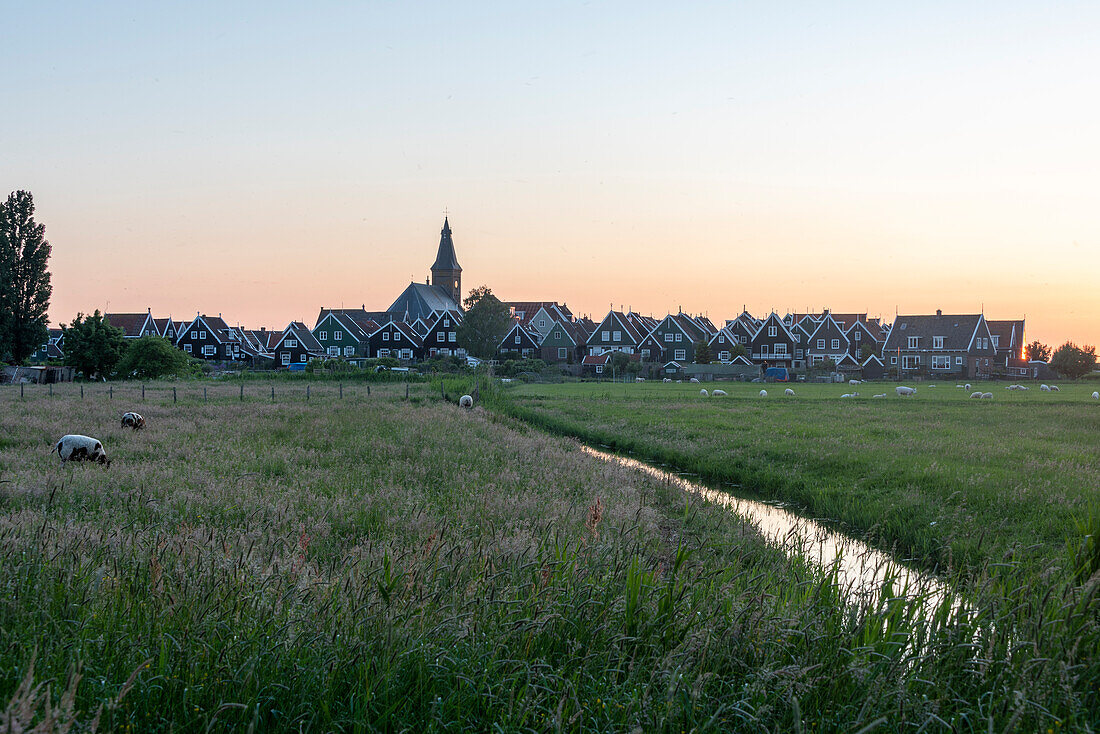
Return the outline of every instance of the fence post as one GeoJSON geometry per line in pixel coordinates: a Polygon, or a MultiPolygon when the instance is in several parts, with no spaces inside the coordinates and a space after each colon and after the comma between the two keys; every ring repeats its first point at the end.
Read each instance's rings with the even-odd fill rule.
{"type": "Polygon", "coordinates": [[[339,399],[343,400],[342,399],[343,388],[342,383],[343,382],[340,382],[339,384],[338,382],[339,390],[339,399]]]}
{"type": "Polygon", "coordinates": [[[243,401],[243,381],[240,386],[240,401],[244,402],[243,401]]]}
{"type": "Polygon", "coordinates": [[[177,403],[177,391],[176,387],[173,387],[173,403],[177,403]]]}
{"type": "Polygon", "coordinates": [[[80,394],[82,400],[84,397],[84,390],[83,385],[81,382],[80,389],[80,394]]]}
{"type": "Polygon", "coordinates": [[[49,395],[52,396],[53,394],[53,385],[51,382],[49,385],[49,395]]]}
{"type": "Polygon", "coordinates": [[[21,399],[24,398],[24,383],[20,382],[20,395],[21,399]]]}
{"type": "Polygon", "coordinates": [[[274,385],[272,385],[271,390],[271,401],[274,402],[275,398],[275,392],[274,385]]]}
{"type": "Polygon", "coordinates": [[[370,384],[367,384],[367,393],[369,397],[371,393],[371,388],[370,384]]]}
{"type": "Polygon", "coordinates": [[[207,401],[207,387],[204,386],[204,403],[208,402],[207,401]]]}
{"type": "Polygon", "coordinates": [[[445,400],[444,380],[441,376],[441,400],[445,400]]]}
{"type": "Polygon", "coordinates": [[[306,399],[307,403],[310,399],[310,386],[311,385],[307,384],[306,399]]]}
{"type": "Polygon", "coordinates": [[[111,386],[109,386],[109,399],[113,400],[113,385],[111,386]]]}
{"type": "Polygon", "coordinates": [[[405,400],[409,400],[409,385],[407,382],[406,385],[405,400]]]}
{"type": "Polygon", "coordinates": [[[145,401],[145,386],[143,382],[142,387],[142,401],[145,401]]]}

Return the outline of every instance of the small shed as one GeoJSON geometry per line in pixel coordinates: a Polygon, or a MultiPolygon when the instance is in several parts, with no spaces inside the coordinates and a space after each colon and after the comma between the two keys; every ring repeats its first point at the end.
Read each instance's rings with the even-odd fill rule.
{"type": "Polygon", "coordinates": [[[885,376],[886,370],[885,364],[880,358],[875,355],[871,355],[866,359],[862,365],[862,378],[866,380],[877,380],[881,379],[885,376]]]}

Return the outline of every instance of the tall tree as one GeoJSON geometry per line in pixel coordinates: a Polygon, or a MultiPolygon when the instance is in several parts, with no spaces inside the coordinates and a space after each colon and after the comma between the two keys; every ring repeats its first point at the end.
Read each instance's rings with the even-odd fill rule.
{"type": "Polygon", "coordinates": [[[1078,379],[1092,372],[1096,367],[1096,351],[1094,346],[1088,345],[1079,348],[1071,342],[1067,342],[1053,352],[1049,362],[1051,368],[1070,379],[1078,379]]]}
{"type": "Polygon", "coordinates": [[[17,364],[24,362],[48,338],[47,313],[52,288],[47,266],[52,247],[44,238],[45,226],[35,222],[33,196],[25,190],[10,193],[5,202],[0,203],[0,358],[7,357],[17,364]]]}
{"type": "Polygon", "coordinates": [[[151,379],[175,375],[182,376],[188,373],[191,360],[186,353],[176,348],[168,339],[157,336],[144,336],[130,341],[115,368],[119,375],[126,378],[151,379]]]}
{"type": "Polygon", "coordinates": [[[512,323],[509,307],[495,297],[486,285],[473,289],[464,302],[465,314],[462,322],[457,329],[456,340],[472,356],[489,359],[493,357],[512,323]]]}
{"type": "Polygon", "coordinates": [[[65,362],[82,372],[87,379],[108,376],[114,369],[126,349],[124,331],[109,324],[97,309],[93,315],[85,316],[79,312],[69,327],[62,326],[64,342],[65,362]]]}
{"type": "Polygon", "coordinates": [[[695,344],[694,357],[694,362],[697,364],[709,364],[712,360],[712,356],[710,351],[709,344],[705,341],[701,341],[695,344]]]}
{"type": "Polygon", "coordinates": [[[1036,360],[1046,362],[1050,361],[1051,353],[1051,349],[1048,345],[1044,344],[1037,340],[1034,340],[1026,346],[1027,359],[1030,361],[1036,360]]]}

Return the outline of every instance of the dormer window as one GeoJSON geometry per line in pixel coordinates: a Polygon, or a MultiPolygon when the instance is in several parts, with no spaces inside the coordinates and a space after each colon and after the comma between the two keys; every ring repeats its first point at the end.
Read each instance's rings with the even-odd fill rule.
{"type": "Polygon", "coordinates": [[[944,336],[933,336],[933,349],[942,349],[944,346],[944,336]]]}
{"type": "Polygon", "coordinates": [[[907,349],[919,349],[919,336],[912,336],[907,338],[907,349]]]}
{"type": "Polygon", "coordinates": [[[768,336],[773,337],[777,336],[777,326],[771,324],[768,329],[768,336]]]}

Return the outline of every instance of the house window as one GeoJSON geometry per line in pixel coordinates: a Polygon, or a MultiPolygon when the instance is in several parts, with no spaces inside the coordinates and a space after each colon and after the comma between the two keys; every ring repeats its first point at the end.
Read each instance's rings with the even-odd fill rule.
{"type": "Polygon", "coordinates": [[[203,349],[204,356],[214,356],[216,352],[216,347],[213,345],[206,345],[203,349]]]}
{"type": "Polygon", "coordinates": [[[944,336],[933,336],[933,349],[943,349],[944,340],[944,336]]]}
{"type": "Polygon", "coordinates": [[[319,335],[320,340],[328,340],[328,332],[326,331],[321,331],[319,335]]]}
{"type": "Polygon", "coordinates": [[[354,353],[354,347],[350,346],[346,346],[348,347],[344,347],[344,355],[347,356],[352,356],[354,353]]]}
{"type": "Polygon", "coordinates": [[[289,352],[281,352],[281,364],[285,366],[289,364],[291,356],[289,352]]]}
{"type": "Polygon", "coordinates": [[[448,337],[448,341],[454,343],[452,342],[456,342],[456,332],[451,331],[453,332],[449,332],[448,337]]]}
{"type": "Polygon", "coordinates": [[[932,356],[932,369],[937,370],[945,370],[950,369],[950,356],[932,356]]]}
{"type": "Polygon", "coordinates": [[[718,340],[718,341],[720,344],[724,344],[725,343],[724,336],[719,335],[718,340]]]}
{"type": "Polygon", "coordinates": [[[825,340],[823,339],[818,339],[817,342],[817,349],[820,350],[824,350],[825,346],[825,340]]]}
{"type": "Polygon", "coordinates": [[[557,351],[558,359],[567,359],[567,348],[559,347],[557,351]]]}
{"type": "Polygon", "coordinates": [[[777,335],[777,326],[774,325],[770,325],[768,329],[768,336],[773,337],[777,335]]]}
{"type": "Polygon", "coordinates": [[[613,334],[613,341],[617,341],[615,342],[621,341],[621,332],[619,331],[614,331],[613,334]]]}
{"type": "Polygon", "coordinates": [[[335,331],[333,334],[333,338],[338,341],[342,340],[343,331],[335,331]]]}
{"type": "Polygon", "coordinates": [[[555,331],[553,337],[554,340],[559,340],[562,338],[561,333],[560,331],[555,331]]]}
{"type": "Polygon", "coordinates": [[[389,340],[390,336],[389,332],[385,332],[382,334],[382,338],[385,342],[389,340]]]}
{"type": "Polygon", "coordinates": [[[840,342],[839,339],[832,339],[831,341],[832,349],[834,350],[838,350],[840,346],[840,342]]]}
{"type": "Polygon", "coordinates": [[[545,319],[540,319],[538,323],[540,329],[545,327],[545,319]]]}
{"type": "Polygon", "coordinates": [[[783,356],[787,355],[787,343],[778,343],[774,345],[774,353],[778,356],[783,356]]]}
{"type": "Polygon", "coordinates": [[[918,369],[920,364],[920,359],[919,355],[904,355],[902,358],[902,369],[918,369]]]}
{"type": "Polygon", "coordinates": [[[402,349],[404,350],[400,350],[400,358],[408,360],[412,358],[412,354],[411,350],[407,349],[402,349]]]}
{"type": "Polygon", "coordinates": [[[911,336],[907,338],[907,349],[915,349],[919,348],[919,336],[911,336]]]}
{"type": "Polygon", "coordinates": [[[855,331],[854,336],[854,340],[858,342],[858,341],[862,341],[861,340],[862,333],[859,331],[855,331]]]}
{"type": "Polygon", "coordinates": [[[663,336],[665,342],[670,343],[673,341],[673,335],[670,331],[669,333],[665,333],[663,336]]]}
{"type": "Polygon", "coordinates": [[[769,346],[766,342],[760,345],[760,354],[765,355],[769,355],[769,346]]]}
{"type": "Polygon", "coordinates": [[[684,334],[678,333],[676,334],[675,335],[675,341],[677,342],[681,342],[684,334]]]}
{"type": "Polygon", "coordinates": [[[378,350],[377,355],[380,358],[388,358],[390,354],[390,350],[384,348],[378,350]]]}
{"type": "Polygon", "coordinates": [[[191,331],[190,336],[190,338],[195,339],[199,338],[198,337],[198,332],[196,331],[191,331]]]}
{"type": "Polygon", "coordinates": [[[640,354],[643,359],[645,359],[649,357],[651,352],[650,349],[646,348],[648,349],[642,349],[640,350],[640,354]]]}
{"type": "Polygon", "coordinates": [[[729,361],[732,354],[728,351],[722,351],[718,353],[718,357],[720,361],[729,361]]]}
{"type": "Polygon", "coordinates": [[[898,361],[896,356],[892,356],[890,361],[892,365],[896,365],[898,361]]]}
{"type": "Polygon", "coordinates": [[[598,364],[595,368],[595,372],[598,374],[602,374],[603,370],[603,366],[598,364]]]}
{"type": "Polygon", "coordinates": [[[678,349],[674,351],[674,360],[686,360],[686,350],[682,349],[678,349]]]}
{"type": "Polygon", "coordinates": [[[605,330],[606,331],[602,331],[602,341],[606,342],[610,341],[610,332],[605,330]]]}
{"type": "Polygon", "coordinates": [[[327,353],[331,356],[339,356],[340,352],[339,347],[335,346],[331,346],[327,348],[327,353]]]}
{"type": "Polygon", "coordinates": [[[960,365],[960,366],[964,364],[964,358],[960,356],[956,357],[956,365],[960,365]]]}
{"type": "Polygon", "coordinates": [[[515,337],[514,341],[517,345],[521,343],[521,338],[519,334],[518,333],[515,337]]]}
{"type": "Polygon", "coordinates": [[[997,348],[999,345],[999,336],[997,335],[993,335],[992,338],[992,343],[994,348],[997,348]]]}
{"type": "Polygon", "coordinates": [[[297,340],[293,339],[287,339],[283,345],[287,348],[295,348],[297,345],[297,340]]]}
{"type": "Polygon", "coordinates": [[[192,353],[192,345],[188,343],[187,343],[183,345],[183,347],[184,351],[188,353],[192,353]]]}
{"type": "Polygon", "coordinates": [[[199,339],[203,340],[206,339],[207,335],[205,331],[200,331],[199,334],[199,339]]]}
{"type": "Polygon", "coordinates": [[[795,352],[796,358],[802,359],[803,355],[803,350],[801,349],[796,349],[795,352]]]}

